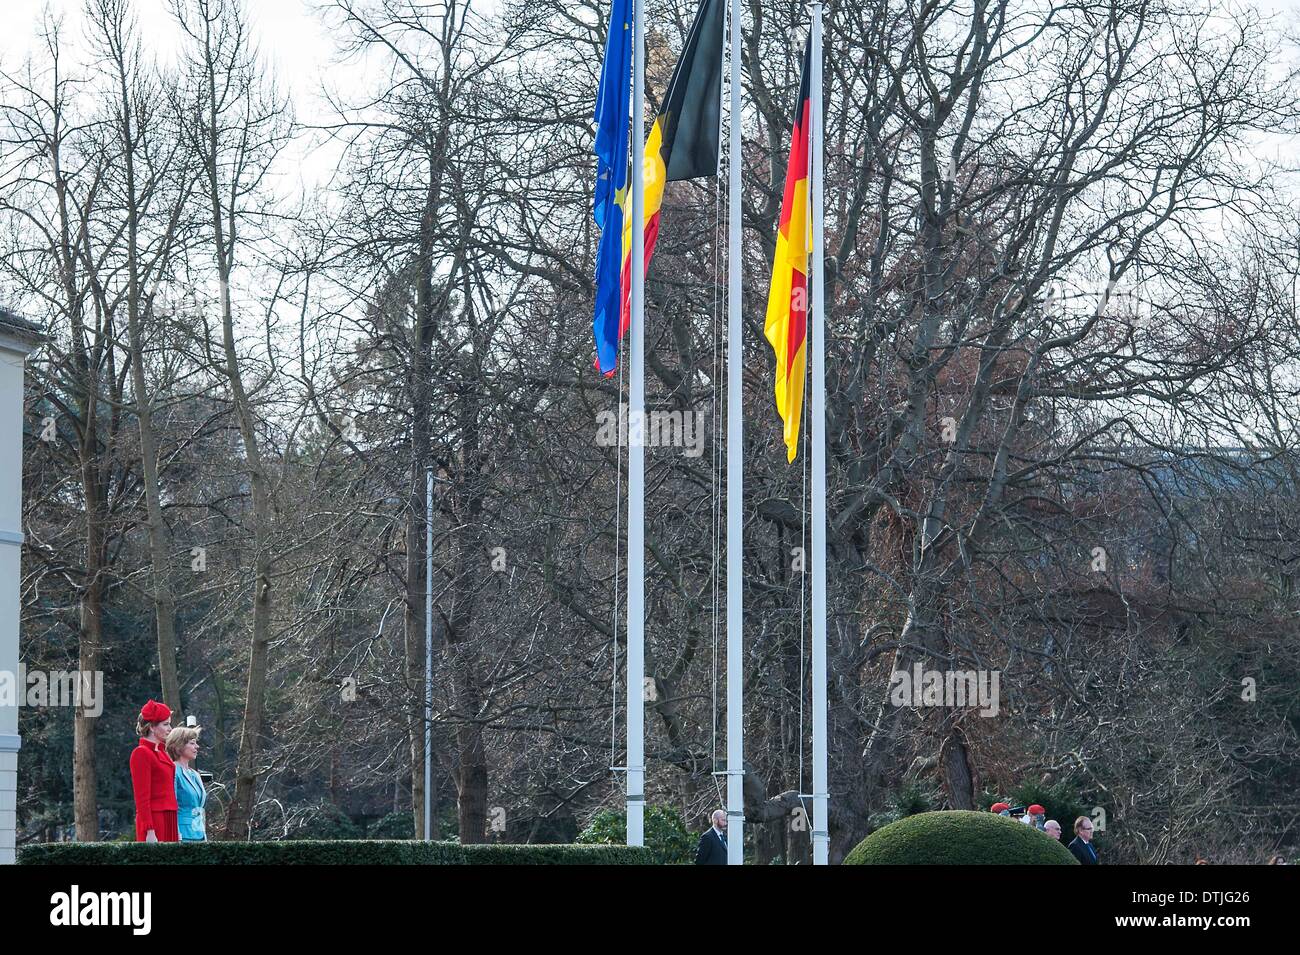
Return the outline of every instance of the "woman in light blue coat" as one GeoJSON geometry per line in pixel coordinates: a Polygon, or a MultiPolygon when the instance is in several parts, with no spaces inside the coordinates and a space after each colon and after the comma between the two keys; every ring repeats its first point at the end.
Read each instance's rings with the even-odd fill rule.
{"type": "Polygon", "coordinates": [[[206,799],[206,788],[198,772],[192,765],[199,752],[198,736],[201,730],[196,726],[183,726],[172,729],[166,741],[167,751],[176,763],[175,786],[178,811],[178,826],[181,842],[206,841],[205,811],[206,799]]]}

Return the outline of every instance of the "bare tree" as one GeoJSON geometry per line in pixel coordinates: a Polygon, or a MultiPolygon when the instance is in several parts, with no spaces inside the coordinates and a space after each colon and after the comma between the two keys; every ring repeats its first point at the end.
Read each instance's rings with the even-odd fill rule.
{"type": "MultiPolygon", "coordinates": [[[[89,5],[91,27],[106,69],[111,73],[115,99],[110,109],[115,174],[120,172],[120,205],[126,221],[121,243],[125,251],[125,304],[128,350],[135,415],[138,424],[151,575],[150,583],[156,618],[159,672],[163,699],[176,714],[182,710],[177,663],[176,604],[171,533],[163,512],[159,474],[159,438],[154,424],[153,393],[147,378],[146,321],[159,315],[152,307],[178,248],[178,233],[192,186],[182,158],[179,129],[167,109],[169,101],[161,78],[148,73],[127,0],[93,0],[89,5]]],[[[101,306],[109,310],[117,305],[106,301],[101,306]]]]}
{"type": "MultiPolygon", "coordinates": [[[[119,486],[113,460],[120,437],[123,375],[115,352],[116,317],[95,291],[104,254],[98,227],[108,157],[93,148],[93,120],[79,114],[73,103],[80,81],[65,62],[65,41],[60,22],[46,18],[42,35],[44,64],[33,63],[25,77],[6,76],[5,118],[10,157],[3,210],[15,223],[16,244],[4,258],[11,278],[49,314],[55,355],[43,395],[60,414],[54,423],[59,440],[70,443],[79,484],[83,525],[76,567],[78,667],[92,673],[102,669],[104,646],[104,605],[110,577],[110,545],[116,534],[113,517],[119,486]]],[[[94,842],[99,836],[96,753],[97,717],[83,707],[75,714],[73,740],[74,816],[77,838],[94,842]]]]}
{"type": "MultiPolygon", "coordinates": [[[[134,688],[154,685],[142,660],[180,658],[174,692],[207,723],[231,836],[423,834],[423,803],[462,840],[568,841],[597,808],[620,806],[624,455],[601,426],[621,406],[623,381],[592,372],[591,106],[608,11],[590,0],[494,4],[335,0],[318,5],[346,61],[363,59],[368,89],[327,90],[331,109],[313,128],[291,129],[235,0],[175,2],[187,45],[177,81],[151,66],[125,0],[92,0],[93,62],[73,79],[53,48],[38,55],[30,77],[6,77],[3,291],[51,329],[50,360],[34,363],[33,416],[57,418],[59,443],[31,437],[25,625],[32,660],[57,660],[75,640],[84,663],[127,661],[134,688]],[[287,144],[340,149],[336,177],[310,197],[285,196],[272,164],[287,144]],[[205,573],[167,576],[176,553],[198,545],[215,555],[205,573]],[[423,792],[425,728],[433,734],[433,792],[423,792]],[[193,303],[162,300],[170,281],[196,289],[193,303]],[[167,652],[164,619],[175,616],[184,645],[167,652]],[[159,639],[129,624],[155,616],[159,639]]],[[[1206,844],[1239,859],[1296,841],[1268,810],[1296,789],[1296,486],[1296,228],[1287,175],[1250,152],[1260,137],[1295,132],[1295,79],[1272,26],[1248,7],[1225,10],[1194,0],[1085,0],[1047,5],[939,2],[828,7],[826,115],[832,857],[896,814],[925,806],[978,807],[1027,785],[1050,789],[1074,810],[1105,809],[1109,859],[1179,862],[1190,819],[1211,820],[1206,844]],[[915,666],[1000,674],[997,715],[946,702],[899,703],[892,678],[915,666]]],[[[701,823],[719,798],[721,578],[724,180],[671,184],[646,293],[649,409],[699,429],[647,452],[647,796],[701,823]]],[[[730,359],[745,394],[746,807],[757,861],[806,862],[811,848],[799,825],[809,761],[805,472],[786,463],[761,327],[805,26],[802,11],[749,3],[744,32],[743,194],[746,348],[730,359]]],[[[696,1],[654,0],[647,61],[648,104],[657,109],[696,1]]],[[[77,723],[77,826],[93,829],[93,725],[77,723]]],[[[19,801],[34,838],[45,838],[61,810],[36,793],[19,801]]]]}
{"type": "Polygon", "coordinates": [[[288,137],[285,107],[264,77],[249,33],[246,12],[240,0],[198,0],[193,4],[176,2],[172,11],[188,38],[187,141],[200,168],[202,198],[208,209],[207,234],[217,282],[221,329],[221,363],[242,440],[252,503],[253,551],[250,585],[253,611],[244,714],[234,790],[225,826],[229,837],[243,840],[248,835],[259,773],[258,760],[264,718],[273,604],[272,524],[274,519],[271,483],[260,435],[259,410],[242,365],[231,282],[239,265],[245,232],[263,211],[264,180],[275,157],[288,137]]]}

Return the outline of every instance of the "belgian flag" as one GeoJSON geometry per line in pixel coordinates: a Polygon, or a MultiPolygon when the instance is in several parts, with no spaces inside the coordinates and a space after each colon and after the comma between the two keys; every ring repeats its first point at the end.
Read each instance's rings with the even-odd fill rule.
{"type": "Polygon", "coordinates": [[[783,420],[788,461],[793,462],[796,456],[806,373],[807,287],[808,263],[811,250],[811,218],[809,164],[811,38],[805,48],[801,85],[796,106],[765,321],[765,337],[774,350],[776,361],[775,392],[777,408],[783,420]]]}
{"type": "MultiPolygon", "coordinates": [[[[661,111],[656,117],[646,141],[644,157],[644,269],[648,271],[658,233],[665,182],[715,176],[718,170],[724,0],[702,0],[668,87],[661,111]]],[[[630,192],[625,191],[620,200],[624,207],[622,248],[623,264],[621,278],[622,301],[620,339],[630,323],[631,254],[631,229],[630,192]]]]}

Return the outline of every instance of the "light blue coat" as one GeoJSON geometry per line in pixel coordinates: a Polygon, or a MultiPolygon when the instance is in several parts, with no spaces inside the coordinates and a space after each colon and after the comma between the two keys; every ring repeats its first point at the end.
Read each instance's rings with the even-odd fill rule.
{"type": "Polygon", "coordinates": [[[178,811],[178,827],[181,841],[206,841],[205,817],[206,789],[198,772],[176,763],[175,786],[178,811]]]}

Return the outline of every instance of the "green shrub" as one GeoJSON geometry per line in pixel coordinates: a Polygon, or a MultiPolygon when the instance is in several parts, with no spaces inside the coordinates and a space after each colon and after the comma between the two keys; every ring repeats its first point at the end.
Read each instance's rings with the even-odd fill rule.
{"type": "Polygon", "coordinates": [[[1046,811],[1046,819],[1056,819],[1061,825],[1064,838],[1073,838],[1073,822],[1079,815],[1090,815],[1091,807],[1085,806],[1077,791],[1065,783],[1058,783],[1049,787],[1039,783],[1025,782],[1015,789],[1010,796],[1013,805],[1042,805],[1046,811]]]}
{"type": "MultiPolygon", "coordinates": [[[[1055,819],[1061,826],[1063,843],[1067,843],[1074,837],[1073,830],[1074,820],[1080,816],[1091,816],[1093,804],[1087,803],[1077,790],[1067,782],[1062,781],[1049,786],[1038,782],[1023,782],[1005,796],[986,791],[977,799],[977,805],[986,811],[994,802],[1005,801],[1016,807],[1037,804],[1045,808],[1045,820],[1055,819]]],[[[1104,851],[1105,835],[1098,831],[1095,843],[1099,851],[1104,851]]]]}
{"type": "Polygon", "coordinates": [[[363,838],[365,832],[342,809],[332,803],[322,803],[307,810],[301,817],[301,824],[289,833],[285,838],[296,840],[311,840],[332,841],[353,840],[363,838]]]}
{"type": "MultiPolygon", "coordinates": [[[[670,807],[659,805],[647,805],[645,809],[644,828],[645,847],[653,854],[654,861],[660,864],[686,864],[693,861],[696,843],[678,811],[670,807]]],[[[622,846],[626,841],[626,814],[622,811],[611,809],[601,809],[578,835],[575,842],[584,845],[622,846]]]]}
{"type": "Polygon", "coordinates": [[[893,794],[891,808],[885,811],[871,814],[869,818],[869,829],[873,832],[902,818],[933,810],[937,802],[936,794],[916,781],[908,784],[893,794]]]}
{"type": "Polygon", "coordinates": [[[415,835],[415,825],[413,815],[409,810],[390,813],[376,820],[367,828],[365,838],[373,840],[414,839],[415,835]]]}
{"type": "Polygon", "coordinates": [[[225,842],[148,844],[144,843],[49,843],[26,846],[19,850],[19,865],[628,865],[653,864],[653,854],[647,849],[622,846],[537,845],[461,845],[457,843],[386,840],[351,840],[329,841],[290,840],[275,842],[225,842]]]}
{"type": "Polygon", "coordinates": [[[1064,845],[1047,835],[1014,820],[984,812],[962,811],[941,811],[909,816],[872,833],[850,852],[844,861],[849,865],[973,865],[1010,864],[1017,865],[1078,865],[1064,845]]]}

